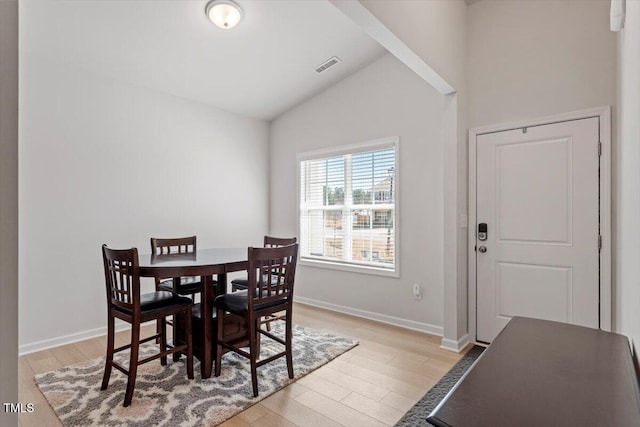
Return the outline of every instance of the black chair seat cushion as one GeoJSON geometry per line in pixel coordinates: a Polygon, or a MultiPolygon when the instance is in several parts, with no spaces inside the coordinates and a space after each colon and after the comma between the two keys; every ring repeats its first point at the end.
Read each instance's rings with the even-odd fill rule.
{"type": "MultiPolygon", "coordinates": [[[[231,281],[233,291],[240,290],[248,289],[248,278],[239,278],[231,281]]],[[[274,275],[273,277],[272,275],[272,283],[277,283],[278,277],[274,275]]],[[[263,281],[267,282],[266,281],[268,280],[268,276],[264,274],[263,281]]]]}
{"type": "MultiPolygon", "coordinates": [[[[150,293],[144,294],[140,296],[140,302],[141,312],[145,312],[177,305],[190,305],[194,302],[190,298],[179,296],[171,292],[163,291],[157,291],[150,293]]],[[[129,310],[117,307],[120,310],[126,312],[131,312],[129,310]]]]}
{"type": "Polygon", "coordinates": [[[248,279],[246,278],[239,278],[231,281],[233,291],[239,290],[248,289],[248,279]]]}
{"type": "MultiPolygon", "coordinates": [[[[248,308],[248,304],[247,291],[245,290],[221,295],[215,298],[215,306],[224,310],[236,313],[246,311],[248,308]]],[[[275,300],[265,303],[254,305],[254,310],[261,310],[270,307],[279,305],[287,301],[286,297],[279,300],[275,300]]]]}
{"type": "MultiPolygon", "coordinates": [[[[201,289],[200,277],[180,277],[180,283],[177,289],[177,293],[181,295],[187,295],[201,292],[200,291],[201,289]]],[[[172,279],[168,279],[160,282],[159,286],[159,290],[173,292],[173,283],[172,279]]]]}

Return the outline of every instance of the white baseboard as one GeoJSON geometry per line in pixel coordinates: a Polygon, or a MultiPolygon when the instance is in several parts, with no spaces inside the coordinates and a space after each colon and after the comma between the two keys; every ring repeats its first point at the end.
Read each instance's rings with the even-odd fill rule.
{"type": "MultiPolygon", "coordinates": [[[[44,350],[85,340],[102,336],[106,336],[107,332],[107,326],[97,328],[57,337],[39,341],[19,346],[19,356],[44,350]]],[[[131,328],[130,324],[118,321],[115,327],[116,332],[127,330],[131,328]]]]}
{"type": "Polygon", "coordinates": [[[400,327],[439,336],[443,335],[443,327],[396,317],[368,311],[353,308],[302,297],[296,296],[295,301],[299,303],[324,309],[380,322],[400,327]]]}
{"type": "Polygon", "coordinates": [[[466,334],[458,340],[453,340],[445,338],[441,339],[441,348],[447,350],[459,353],[470,343],[469,339],[468,334],[466,334]]]}
{"type": "MultiPolygon", "coordinates": [[[[408,329],[439,336],[443,336],[443,328],[438,326],[368,311],[353,308],[302,297],[296,297],[295,301],[299,303],[359,317],[384,323],[408,329]]],[[[97,337],[102,336],[106,336],[107,332],[106,326],[97,328],[26,344],[19,346],[19,354],[20,356],[97,337]]],[[[130,325],[123,322],[116,322],[116,332],[118,332],[130,329],[130,325]]],[[[444,338],[442,348],[451,349],[444,346],[444,338]]],[[[468,343],[468,339],[462,347],[463,348],[468,343]]]]}

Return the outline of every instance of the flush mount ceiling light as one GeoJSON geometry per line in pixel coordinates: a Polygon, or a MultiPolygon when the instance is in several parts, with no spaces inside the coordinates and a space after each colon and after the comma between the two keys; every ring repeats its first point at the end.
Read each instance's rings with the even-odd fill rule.
{"type": "Polygon", "coordinates": [[[237,25],[242,18],[243,15],[242,10],[238,4],[231,0],[212,0],[206,4],[205,12],[208,18],[217,26],[223,29],[230,29],[237,25]]]}

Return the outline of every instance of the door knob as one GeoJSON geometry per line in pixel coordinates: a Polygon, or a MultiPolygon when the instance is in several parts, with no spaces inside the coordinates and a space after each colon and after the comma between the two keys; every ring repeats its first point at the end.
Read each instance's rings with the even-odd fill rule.
{"type": "Polygon", "coordinates": [[[485,253],[487,252],[487,248],[484,246],[479,246],[478,250],[480,251],[478,252],[485,253]]]}

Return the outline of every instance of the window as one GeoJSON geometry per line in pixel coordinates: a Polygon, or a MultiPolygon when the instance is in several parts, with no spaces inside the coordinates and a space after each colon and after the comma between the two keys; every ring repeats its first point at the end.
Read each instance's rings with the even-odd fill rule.
{"type": "Polygon", "coordinates": [[[384,274],[397,275],[397,214],[396,203],[398,191],[397,168],[397,156],[398,138],[387,140],[338,148],[332,150],[300,154],[298,158],[298,169],[300,181],[299,203],[300,259],[302,263],[309,262],[315,265],[384,274]]]}

